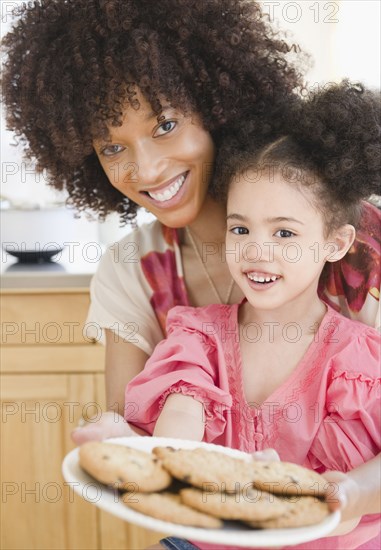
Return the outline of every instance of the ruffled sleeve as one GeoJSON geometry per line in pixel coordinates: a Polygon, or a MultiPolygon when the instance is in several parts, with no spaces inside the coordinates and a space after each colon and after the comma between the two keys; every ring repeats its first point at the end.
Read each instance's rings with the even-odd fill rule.
{"type": "Polygon", "coordinates": [[[225,431],[226,419],[226,412],[231,408],[232,400],[230,394],[219,387],[219,375],[218,371],[219,357],[219,352],[212,337],[206,336],[202,333],[202,317],[196,314],[204,308],[192,308],[179,306],[174,308],[169,312],[167,320],[167,339],[158,344],[142,372],[127,385],[125,396],[125,419],[132,424],[152,434],[157,419],[168,395],[175,393],[180,393],[191,396],[204,405],[205,430],[204,441],[212,442],[225,431]]]}
{"type": "Polygon", "coordinates": [[[354,335],[352,343],[331,359],[330,378],[327,390],[326,405],[326,415],[319,428],[310,450],[310,460],[313,468],[319,470],[337,470],[345,472],[354,468],[376,456],[381,451],[381,418],[380,399],[381,395],[380,360],[381,336],[376,330],[366,328],[361,335],[354,335]]]}

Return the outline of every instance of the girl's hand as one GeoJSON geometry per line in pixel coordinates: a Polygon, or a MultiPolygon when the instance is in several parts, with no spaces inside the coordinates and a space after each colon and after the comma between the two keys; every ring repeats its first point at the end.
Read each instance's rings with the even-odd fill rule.
{"type": "Polygon", "coordinates": [[[79,426],[72,431],[71,435],[72,439],[77,446],[88,441],[95,440],[100,441],[106,438],[128,436],[136,436],[137,434],[129,425],[122,416],[114,412],[104,412],[100,419],[93,422],[91,420],[85,422],[83,426],[79,426]]]}
{"type": "Polygon", "coordinates": [[[251,453],[253,460],[268,461],[268,462],[275,461],[280,461],[280,458],[278,454],[275,450],[276,449],[268,448],[262,451],[258,451],[253,453],[251,453]]]}

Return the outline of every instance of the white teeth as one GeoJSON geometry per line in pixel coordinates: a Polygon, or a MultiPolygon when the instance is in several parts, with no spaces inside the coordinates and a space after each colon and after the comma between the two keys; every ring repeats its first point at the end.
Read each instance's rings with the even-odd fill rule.
{"type": "Polygon", "coordinates": [[[167,189],[162,193],[156,193],[148,192],[149,196],[155,200],[162,202],[167,201],[174,197],[182,186],[185,180],[186,176],[187,175],[182,175],[167,189]]]}
{"type": "Polygon", "coordinates": [[[278,279],[278,277],[274,275],[275,276],[266,276],[266,277],[255,275],[256,274],[247,273],[247,277],[251,280],[255,282],[265,283],[263,282],[269,283],[270,281],[274,281],[278,279]]]}

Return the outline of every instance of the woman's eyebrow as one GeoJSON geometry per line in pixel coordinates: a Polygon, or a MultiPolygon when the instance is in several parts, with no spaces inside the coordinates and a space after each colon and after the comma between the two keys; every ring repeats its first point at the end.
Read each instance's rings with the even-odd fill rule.
{"type": "Polygon", "coordinates": [[[159,115],[153,111],[150,112],[146,115],[145,120],[149,120],[153,118],[157,118],[157,117],[162,115],[165,112],[173,108],[169,105],[167,105],[162,107],[162,111],[159,115]]]}

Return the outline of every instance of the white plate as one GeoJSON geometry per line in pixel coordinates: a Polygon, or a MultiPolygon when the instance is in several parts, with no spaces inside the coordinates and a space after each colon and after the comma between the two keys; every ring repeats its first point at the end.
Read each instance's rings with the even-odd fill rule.
{"type": "MultiPolygon", "coordinates": [[[[104,510],[129,522],[151,530],[195,541],[202,541],[216,544],[246,547],[279,547],[293,545],[324,537],[336,527],[340,520],[340,512],[332,513],[319,524],[301,528],[257,530],[249,529],[236,523],[225,522],[223,529],[206,529],[184,526],[163,521],[144,515],[133,510],[124,504],[118,492],[96,481],[81,469],[78,462],[78,447],[65,456],[62,468],[64,478],[80,496],[104,510]]],[[[171,446],[175,448],[191,449],[201,447],[241,458],[247,458],[246,454],[240,451],[216,445],[185,440],[151,437],[125,437],[106,440],[108,442],[123,445],[149,452],[156,446],[171,446]]]]}

